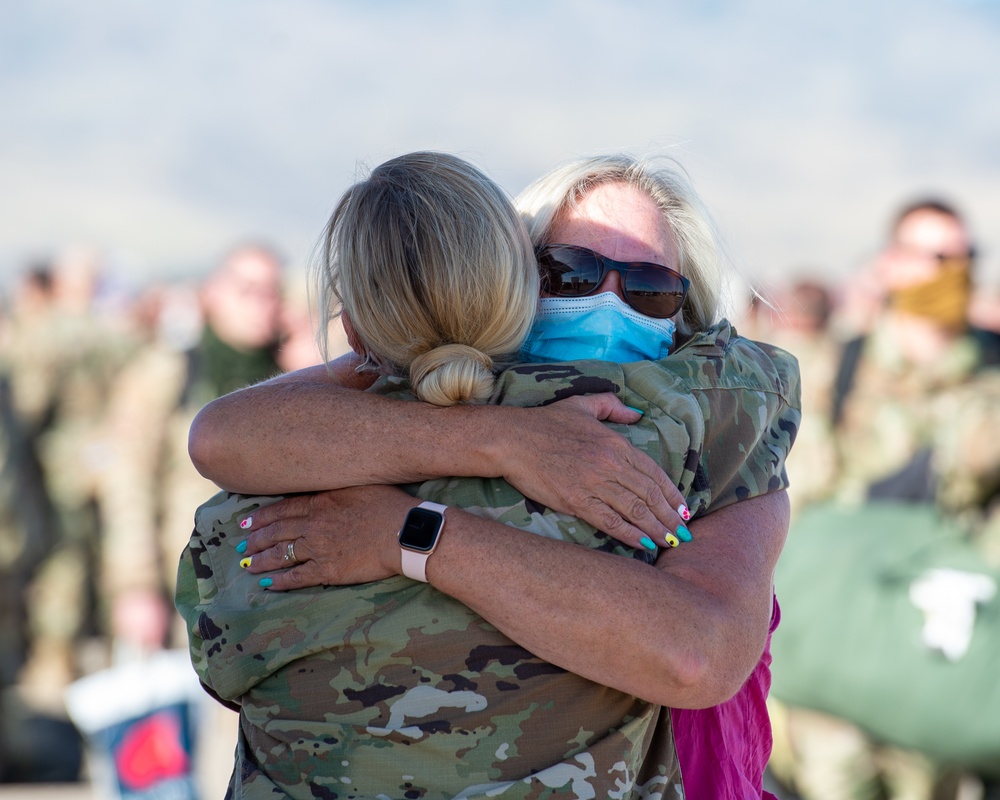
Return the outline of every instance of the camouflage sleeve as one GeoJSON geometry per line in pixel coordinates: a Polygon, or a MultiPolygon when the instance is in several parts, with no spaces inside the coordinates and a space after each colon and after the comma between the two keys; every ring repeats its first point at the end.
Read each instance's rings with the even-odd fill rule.
{"type": "Polygon", "coordinates": [[[795,439],[801,419],[799,376],[796,360],[785,351],[736,337],[727,348],[726,359],[730,372],[728,379],[710,380],[692,388],[703,407],[706,421],[705,446],[699,464],[702,477],[693,496],[688,495],[694,513],[714,511],[738,501],[788,488],[786,460],[795,439]]]}
{"type": "MultiPolygon", "coordinates": [[[[199,581],[196,576],[196,564],[205,560],[205,548],[196,532],[191,542],[181,553],[178,569],[174,600],[176,608],[184,620],[188,631],[189,653],[193,667],[206,691],[219,703],[234,711],[240,711],[239,704],[227,698],[222,697],[212,685],[208,668],[208,651],[205,638],[201,636],[198,621],[202,615],[203,599],[199,597],[199,581]]],[[[212,594],[218,593],[213,587],[212,594]]]]}
{"type": "Polygon", "coordinates": [[[212,696],[231,708],[240,708],[232,701],[240,696],[247,671],[237,668],[236,662],[247,660],[241,655],[243,638],[259,623],[253,610],[254,598],[235,590],[234,580],[240,573],[235,547],[243,537],[237,522],[257,508],[279,501],[281,497],[249,497],[221,492],[198,508],[190,541],[181,554],[178,566],[174,598],[175,607],[185,622],[192,664],[200,680],[212,696]],[[236,621],[240,621],[247,628],[235,631],[236,621]],[[220,625],[214,620],[228,620],[220,625]]]}
{"type": "Polygon", "coordinates": [[[190,542],[182,551],[179,562],[175,590],[174,604],[185,623],[188,635],[189,647],[192,664],[202,684],[212,690],[211,680],[208,670],[208,656],[205,637],[201,633],[198,621],[205,609],[211,606],[212,599],[218,594],[218,587],[212,579],[212,575],[206,575],[200,567],[207,561],[206,545],[200,532],[196,529],[192,534],[190,542]]]}

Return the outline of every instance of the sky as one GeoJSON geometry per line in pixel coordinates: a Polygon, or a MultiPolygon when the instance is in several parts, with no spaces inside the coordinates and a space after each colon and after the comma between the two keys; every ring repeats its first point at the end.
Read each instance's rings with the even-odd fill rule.
{"type": "Polygon", "coordinates": [[[458,0],[338,2],[331,0],[171,0],[170,4],[115,0],[4,0],[0,10],[0,278],[6,282],[30,262],[82,243],[105,251],[109,269],[132,283],[203,275],[236,241],[272,241],[296,268],[307,263],[327,217],[342,192],[369,166],[417,148],[456,152],[481,166],[513,195],[542,172],[572,157],[618,151],[670,154],[683,164],[725,233],[736,266],[751,280],[765,285],[806,274],[844,282],[878,249],[895,208],[918,195],[933,194],[956,204],[968,217],[980,250],[983,282],[1000,281],[1000,0],[843,0],[833,4],[784,0],[674,2],[670,0],[458,0]]]}

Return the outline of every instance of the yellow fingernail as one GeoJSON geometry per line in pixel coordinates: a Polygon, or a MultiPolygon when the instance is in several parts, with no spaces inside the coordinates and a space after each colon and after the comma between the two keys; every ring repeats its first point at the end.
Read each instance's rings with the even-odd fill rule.
{"type": "Polygon", "coordinates": [[[240,567],[244,569],[248,568],[252,562],[252,557],[248,557],[243,559],[239,563],[240,567]]]}
{"type": "Polygon", "coordinates": [[[679,545],[679,541],[677,537],[673,534],[668,532],[665,536],[665,542],[671,547],[676,547],[679,545]]]}

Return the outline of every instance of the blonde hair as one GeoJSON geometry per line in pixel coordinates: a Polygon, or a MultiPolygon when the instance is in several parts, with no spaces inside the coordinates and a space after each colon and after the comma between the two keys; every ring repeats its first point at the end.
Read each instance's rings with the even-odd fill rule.
{"type": "Polygon", "coordinates": [[[562,214],[571,209],[594,187],[609,183],[623,183],[647,194],[662,211],[664,220],[677,241],[679,271],[691,280],[691,286],[683,308],[676,318],[678,329],[685,334],[708,328],[718,320],[725,270],[721,240],[712,218],[680,165],[666,157],[640,159],[624,153],[575,160],[552,170],[529,185],[515,201],[526,222],[533,243],[538,246],[549,243],[550,231],[562,214]]]}
{"type": "MultiPolygon", "coordinates": [[[[365,355],[383,369],[408,377],[418,399],[440,405],[487,402],[494,388],[494,368],[512,359],[531,327],[539,295],[538,274],[531,244],[519,215],[505,192],[477,168],[457,157],[441,153],[415,152],[385,162],[346,192],[332,214],[324,234],[322,262],[319,266],[320,307],[329,317],[342,307],[366,349],[365,355]]],[[[321,331],[321,346],[325,355],[328,347],[321,331]]]]}

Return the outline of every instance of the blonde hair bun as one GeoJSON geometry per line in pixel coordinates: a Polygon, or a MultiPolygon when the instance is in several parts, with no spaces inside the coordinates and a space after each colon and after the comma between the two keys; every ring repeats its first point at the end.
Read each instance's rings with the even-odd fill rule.
{"type": "Polygon", "coordinates": [[[435,348],[414,358],[410,366],[411,384],[418,399],[441,406],[447,406],[463,403],[484,403],[490,399],[494,386],[493,359],[484,353],[470,346],[459,344],[447,344],[435,348]]]}
{"type": "Polygon", "coordinates": [[[386,161],[344,194],[327,225],[323,262],[320,266],[322,307],[328,316],[342,305],[360,346],[388,373],[407,377],[419,399],[438,404],[485,402],[492,394],[494,360],[500,365],[513,360],[531,326],[540,292],[537,262],[523,221],[504,190],[476,167],[453,155],[418,151],[386,161]],[[453,367],[444,363],[452,356],[459,360],[453,367]]]}

